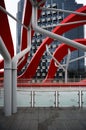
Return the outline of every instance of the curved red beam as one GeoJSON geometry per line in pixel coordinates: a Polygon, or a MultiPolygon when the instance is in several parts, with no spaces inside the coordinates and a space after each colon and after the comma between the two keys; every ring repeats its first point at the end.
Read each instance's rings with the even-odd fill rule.
{"type": "MultiPolygon", "coordinates": [[[[46,49],[45,45],[46,46],[47,43],[48,45],[51,44],[53,41],[53,39],[52,39],[48,37],[47,37],[40,46],[33,57],[28,67],[24,73],[19,77],[22,78],[31,78],[35,75],[36,71],[37,68],[40,62],[40,60],[43,54],[46,49]]],[[[54,33],[62,35],[64,33],[72,29],[73,28],[75,28],[84,24],[86,24],[86,23],[78,23],[80,24],[68,25],[64,26],[66,27],[62,26],[57,26],[53,31],[54,33]]],[[[65,23],[70,22],[81,20],[86,20],[86,16],[81,16],[74,14],[72,14],[70,15],[64,19],[61,23],[65,23]]],[[[80,12],[85,13],[86,13],[86,6],[84,6],[82,7],[76,11],[80,12]]]]}
{"type": "MultiPolygon", "coordinates": [[[[4,41],[7,37],[7,39],[8,41],[9,39],[9,35],[11,37],[11,34],[7,31],[9,31],[8,28],[9,28],[8,23],[7,15],[1,11],[0,12],[0,17],[2,20],[3,21],[0,20],[0,27],[2,27],[4,26],[4,27],[3,31],[2,28],[0,28],[0,35],[1,33],[4,35],[1,35],[4,41]],[[8,35],[9,34],[8,36],[6,36],[6,30],[8,35]],[[6,22],[1,22],[4,21],[6,22]]],[[[30,2],[28,1],[30,0],[25,0],[25,5],[24,3],[25,9],[24,7],[25,10],[23,12],[23,21],[22,19],[23,23],[24,24],[28,27],[30,23],[32,12],[32,7],[30,2]],[[26,11],[27,9],[28,11],[26,11]],[[29,10],[28,9],[29,7],[29,10]]],[[[21,50],[25,49],[27,46],[27,30],[24,28],[22,28],[21,44],[21,50]]],[[[10,44],[10,40],[9,42],[7,41],[6,42],[5,42],[7,47],[10,52],[10,53],[13,57],[14,53],[14,52],[12,48],[13,48],[10,44]]],[[[3,1],[0,1],[0,5],[5,8],[4,1],[5,0],[1,0],[3,1]]],[[[0,68],[3,68],[3,62],[0,63],[0,68]]],[[[24,62],[27,60],[28,56],[28,53],[25,57],[25,61],[24,62]]],[[[0,76],[3,76],[3,72],[0,72],[0,76]]],[[[22,68],[23,64],[23,62],[21,65],[22,68]]]]}
{"type": "MultiPolygon", "coordinates": [[[[9,52],[12,58],[14,55],[14,51],[13,42],[12,38],[9,24],[7,14],[6,14],[2,11],[0,9],[0,35],[2,38],[5,44],[5,45],[9,52]]],[[[1,6],[5,9],[6,9],[5,5],[4,0],[1,0],[0,2],[0,6],[1,6]]],[[[4,68],[3,67],[3,65],[4,61],[2,59],[0,62],[0,69],[4,68]]]]}
{"type": "MultiPolygon", "coordinates": [[[[24,5],[24,9],[22,18],[22,22],[25,26],[29,27],[31,21],[32,11],[32,6],[29,0],[25,0],[24,5]],[[29,7],[29,11],[28,9],[29,7]]],[[[28,30],[27,30],[23,27],[22,26],[22,30],[21,33],[22,31],[21,38],[21,45],[20,43],[21,47],[21,50],[25,49],[27,46],[27,34],[28,30]]]]}
{"type": "MultiPolygon", "coordinates": [[[[32,6],[30,0],[26,0],[24,5],[23,18],[23,24],[27,26],[28,28],[29,26],[31,21],[32,11],[32,6]]],[[[24,28],[22,28],[21,42],[20,46],[21,44],[21,51],[25,49],[25,47],[26,49],[28,45],[27,40],[28,31],[24,28]]],[[[18,67],[18,71],[19,71],[23,68],[27,61],[28,57],[28,53],[29,54],[28,52],[25,56],[24,60],[22,62],[18,67]]],[[[38,19],[40,17],[41,11],[42,10],[38,10],[38,19]]],[[[34,32],[32,29],[32,37],[34,32]]],[[[38,2],[41,2],[41,0],[38,0],[38,2]]],[[[45,4],[43,3],[41,6],[42,6],[45,4]]]]}
{"type": "MultiPolygon", "coordinates": [[[[59,45],[59,46],[55,51],[53,55],[60,63],[64,57],[68,54],[68,50],[69,48],[71,52],[77,50],[77,48],[72,47],[63,43],[64,44],[59,45]]],[[[47,79],[53,79],[58,68],[58,67],[55,66],[55,63],[53,59],[52,59],[49,67],[47,75],[44,81],[50,81],[47,79]]],[[[86,39],[77,39],[74,41],[76,41],[84,45],[86,45],[86,39]]]]}
{"type": "MultiPolygon", "coordinates": [[[[32,6],[29,0],[25,0],[24,5],[23,18],[22,16],[23,20],[22,18],[22,23],[28,27],[29,27],[31,20],[32,10],[32,6]]],[[[20,42],[21,47],[21,51],[25,49],[26,47],[27,49],[28,43],[27,37],[28,35],[28,30],[25,29],[27,28],[22,27],[21,34],[21,44],[20,42]]],[[[18,67],[18,71],[20,71],[26,63],[27,61],[28,56],[29,52],[25,55],[25,58],[24,59],[18,67]]]]}

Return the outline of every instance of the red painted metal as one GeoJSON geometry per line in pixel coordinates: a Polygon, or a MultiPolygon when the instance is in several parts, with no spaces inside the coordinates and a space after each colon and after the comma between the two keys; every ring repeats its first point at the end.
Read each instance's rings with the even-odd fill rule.
{"type": "MultiPolygon", "coordinates": [[[[25,1],[24,5],[23,18],[22,20],[24,25],[27,25],[25,26],[29,27],[31,20],[32,10],[32,6],[29,0],[25,0],[24,3],[25,1]]],[[[21,32],[21,44],[20,42],[21,47],[21,51],[25,49],[26,47],[27,49],[28,44],[27,37],[28,33],[28,29],[27,31],[24,27],[22,27],[21,32]]],[[[22,60],[22,62],[18,67],[18,71],[20,71],[26,63],[27,61],[28,56],[29,52],[25,55],[23,62],[22,60]]]]}
{"type": "MultiPolygon", "coordinates": [[[[86,87],[86,81],[82,81],[82,82],[58,83],[57,81],[56,83],[48,82],[46,83],[41,82],[41,83],[31,83],[27,79],[21,79],[21,81],[19,79],[17,84],[17,87],[44,87],[45,88],[45,87],[58,87],[61,88],[61,87],[64,87],[65,88],[65,87],[86,87]],[[24,80],[24,81],[23,80],[24,80]],[[23,82],[22,82],[23,81],[23,82]]],[[[5,80],[3,78],[0,78],[0,88],[3,87],[3,81],[5,80]]]]}
{"type": "Polygon", "coordinates": [[[65,87],[63,88],[68,87],[86,87],[86,83],[84,82],[78,82],[64,83],[53,83],[50,82],[46,83],[18,83],[17,86],[20,87],[45,87],[43,88],[48,87],[60,87],[58,88],[65,87]]]}
{"type": "MultiPolygon", "coordinates": [[[[0,34],[2,37],[5,43],[8,50],[12,56],[13,57],[14,55],[13,42],[12,43],[11,33],[10,33],[8,21],[7,16],[4,12],[0,11],[0,18],[4,20],[1,20],[0,23],[0,28],[1,26],[0,30],[0,34]],[[8,36],[6,35],[9,34],[8,36]]],[[[29,0],[25,0],[24,6],[23,17],[22,21],[23,23],[24,24],[28,27],[30,25],[32,12],[32,6],[29,0]]],[[[27,31],[26,29],[22,27],[21,32],[21,41],[20,46],[21,44],[21,51],[25,49],[26,48],[28,43],[27,42],[27,31]]],[[[28,52],[25,56],[25,57],[23,61],[18,67],[18,71],[20,71],[26,63],[27,62],[28,54],[29,54],[28,52]]],[[[5,7],[4,0],[2,0],[0,3],[0,5],[6,9],[5,7]]],[[[3,67],[3,61],[0,61],[0,69],[4,68],[3,67]]],[[[38,12],[38,15],[39,13],[38,17],[38,19],[41,13],[40,9],[38,12]]],[[[3,72],[0,72],[0,77],[3,76],[3,72]]],[[[33,35],[33,29],[32,31],[32,37],[33,35]]],[[[41,0],[38,0],[39,3],[41,0]]],[[[42,7],[44,5],[43,3],[42,7]]]]}
{"type": "MultiPolygon", "coordinates": [[[[53,39],[52,39],[48,37],[47,37],[40,46],[33,57],[32,58],[32,59],[28,67],[23,74],[23,75],[20,76],[20,78],[33,78],[34,74],[35,76],[36,70],[40,62],[40,60],[43,54],[46,49],[45,47],[47,43],[48,45],[51,44],[53,41],[53,39]]],[[[65,26],[57,26],[53,31],[54,33],[62,35],[64,33],[72,29],[73,28],[75,28],[84,24],[86,24],[86,23],[78,23],[80,24],[68,25],[64,27],[65,26]]],[[[70,22],[81,20],[86,20],[86,17],[85,16],[81,16],[74,14],[72,14],[70,15],[64,19],[61,23],[65,23],[70,22]]],[[[82,7],[76,11],[86,13],[86,6],[84,6],[82,7]]]]}
{"type": "MultiPolygon", "coordinates": [[[[7,48],[12,58],[14,56],[14,52],[13,41],[11,35],[10,27],[9,24],[7,15],[2,11],[0,9],[0,35],[2,38],[5,44],[5,45],[7,48]]],[[[4,0],[1,0],[0,2],[0,6],[1,6],[6,9],[5,5],[4,0]]],[[[1,60],[0,63],[0,69],[4,68],[3,67],[3,60],[1,60]]]]}
{"type": "MultiPolygon", "coordinates": [[[[59,46],[55,51],[53,55],[60,63],[61,61],[68,53],[68,48],[69,48],[71,52],[77,50],[76,48],[69,46],[63,43],[64,44],[59,45],[59,46]]],[[[48,71],[45,81],[48,81],[48,79],[53,79],[58,68],[55,66],[54,60],[51,60],[51,61],[48,71]]],[[[86,39],[77,39],[74,41],[76,41],[82,44],[86,45],[86,39]]]]}
{"type": "MultiPolygon", "coordinates": [[[[12,57],[14,56],[14,52],[13,43],[12,39],[9,25],[7,15],[1,11],[0,12],[0,19],[1,17],[0,24],[0,34],[8,50],[12,57]]],[[[53,39],[50,38],[48,36],[43,42],[37,51],[32,59],[28,68],[25,72],[21,77],[26,78],[31,78],[33,77],[35,73],[41,58],[45,50],[46,50],[45,45],[47,44],[51,44],[53,40],[53,39]]],[[[28,83],[21,83],[23,84],[18,83],[18,87],[32,87],[53,87],[58,86],[58,87],[75,86],[84,86],[86,85],[85,82],[79,82],[77,83],[66,83],[68,84],[60,83],[61,84],[55,83],[38,83],[34,84],[28,83]]],[[[26,0],[26,1],[23,14],[23,23],[27,26],[29,26],[31,18],[32,12],[32,8],[31,4],[29,0],[26,0]]],[[[72,29],[82,25],[86,23],[79,23],[81,24],[69,25],[68,25],[64,27],[63,26],[57,27],[53,30],[54,33],[62,35],[64,33],[72,29]]],[[[60,23],[64,23],[71,22],[81,20],[86,20],[86,18],[85,16],[81,16],[73,14],[71,14],[60,23]]],[[[57,57],[56,53],[57,54],[62,51],[64,50],[64,51],[63,55],[59,55],[61,56],[59,60],[60,61],[61,61],[63,57],[67,54],[67,49],[68,47],[72,50],[70,51],[74,51],[75,50],[74,48],[64,44],[60,44],[62,45],[58,48],[57,49],[54,54],[57,57]],[[65,47],[65,50],[61,48],[65,47]]],[[[27,47],[27,29],[26,31],[23,27],[22,29],[21,42],[21,51],[27,47]]],[[[26,54],[24,62],[20,65],[18,69],[20,70],[25,64],[28,56],[26,54]]],[[[86,6],[83,7],[77,10],[79,12],[81,12],[86,13],[86,6]]],[[[86,39],[81,39],[81,42],[79,38],[78,40],[83,44],[86,44],[86,39]]],[[[48,75],[52,77],[54,77],[53,76],[56,70],[54,72],[54,73],[48,72],[47,78],[49,78],[48,75]]],[[[5,8],[4,0],[2,0],[0,3],[1,6],[5,8]]],[[[3,68],[3,63],[4,62],[0,61],[0,68],[3,68]]],[[[39,17],[41,12],[40,10],[38,11],[39,15],[38,15],[39,17]]],[[[53,67],[52,66],[53,61],[51,61],[51,66],[49,67],[53,67]]],[[[38,0],[39,3],[42,0],[38,0]]],[[[53,66],[54,70],[55,68],[55,66],[53,66]]]]}
{"type": "MultiPolygon", "coordinates": [[[[28,27],[30,25],[32,12],[32,6],[30,2],[30,0],[26,0],[24,6],[25,4],[23,14],[23,20],[22,20],[24,25],[26,25],[28,27]]],[[[21,45],[20,43],[21,47],[21,51],[25,49],[28,45],[27,40],[27,33],[28,33],[26,29],[24,28],[22,28],[21,33],[22,31],[21,40],[21,45]]],[[[24,60],[23,61],[18,67],[18,71],[20,71],[25,65],[27,61],[29,53],[28,52],[25,56],[24,60]]],[[[38,10],[38,18],[39,18],[41,14],[41,10],[38,10]]],[[[32,29],[32,38],[34,33],[34,32],[32,29]]],[[[41,0],[38,0],[39,3],[41,0]]],[[[45,4],[40,5],[42,6],[45,4]]]]}

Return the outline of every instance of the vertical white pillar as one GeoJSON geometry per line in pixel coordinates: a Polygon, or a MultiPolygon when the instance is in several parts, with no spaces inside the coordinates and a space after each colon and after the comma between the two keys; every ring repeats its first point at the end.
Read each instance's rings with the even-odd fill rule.
{"type": "MultiPolygon", "coordinates": [[[[13,66],[12,69],[12,113],[16,113],[17,111],[17,67],[15,65],[15,69],[13,66]]],[[[17,63],[16,62],[16,64],[17,64],[17,63]]]]}
{"type": "Polygon", "coordinates": [[[12,83],[11,85],[12,77],[11,64],[12,63],[7,63],[5,60],[4,66],[5,70],[4,68],[4,108],[5,116],[11,116],[12,110],[12,103],[11,105],[12,99],[12,88],[11,90],[12,83]],[[8,67],[9,65],[9,69],[8,67]]]}
{"type": "Polygon", "coordinates": [[[5,116],[10,116],[12,113],[12,107],[11,109],[12,105],[11,101],[13,100],[11,100],[12,98],[12,92],[11,88],[12,84],[12,78],[11,80],[12,76],[11,77],[12,74],[11,57],[3,41],[1,37],[0,38],[0,54],[3,56],[4,60],[4,108],[5,116]]]}
{"type": "Polygon", "coordinates": [[[25,56],[25,54],[29,52],[31,47],[31,27],[29,27],[28,30],[27,36],[28,34],[27,43],[27,48],[22,51],[15,56],[12,60],[12,112],[15,113],[17,112],[17,64],[20,58],[23,58],[21,57],[25,56]]]}

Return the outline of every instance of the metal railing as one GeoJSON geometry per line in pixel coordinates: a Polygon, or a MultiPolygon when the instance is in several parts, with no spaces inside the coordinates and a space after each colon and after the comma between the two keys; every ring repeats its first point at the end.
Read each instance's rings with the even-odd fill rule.
{"type": "MultiPolygon", "coordinates": [[[[29,84],[27,83],[43,83],[44,78],[43,80],[43,78],[38,79],[40,78],[36,79],[38,78],[30,79],[20,78],[22,79],[17,79],[17,83],[20,84],[25,83],[29,84]]],[[[48,79],[47,78],[47,82],[52,83],[64,83],[65,82],[65,78],[63,77],[59,77],[61,78],[48,79]]],[[[68,82],[79,82],[86,79],[85,77],[81,77],[81,76],[78,78],[74,77],[72,78],[68,78],[68,82]]],[[[2,78],[0,78],[0,87],[4,87],[3,86],[4,79],[2,78]]]]}
{"type": "MultiPolygon", "coordinates": [[[[18,88],[17,91],[17,107],[52,107],[65,108],[69,107],[70,108],[82,108],[86,107],[86,88],[65,88],[67,89],[63,88],[46,88],[48,87],[44,88],[18,88]]],[[[0,107],[3,107],[4,105],[4,89],[2,88],[0,88],[0,107]]]]}
{"type": "MultiPolygon", "coordinates": [[[[44,79],[39,78],[41,79],[37,78],[39,79],[36,78],[32,79],[28,79],[20,78],[22,79],[18,79],[18,83],[22,83],[20,84],[25,83],[43,83],[43,81],[44,79]]],[[[62,82],[63,84],[65,82],[65,78],[63,77],[58,77],[60,78],[48,79],[47,78],[47,82],[56,83],[62,82]]],[[[80,81],[85,79],[85,77],[83,77],[79,76],[81,77],[76,78],[78,77],[68,78],[68,82],[80,82],[80,81]]]]}

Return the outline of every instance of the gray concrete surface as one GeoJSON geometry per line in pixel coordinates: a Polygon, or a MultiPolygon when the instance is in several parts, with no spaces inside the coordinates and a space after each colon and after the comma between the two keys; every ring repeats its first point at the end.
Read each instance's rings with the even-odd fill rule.
{"type": "Polygon", "coordinates": [[[69,108],[64,109],[52,108],[19,108],[17,113],[10,117],[5,117],[3,111],[2,107],[0,110],[0,130],[86,130],[86,109],[71,108],[67,109],[69,108]]]}

